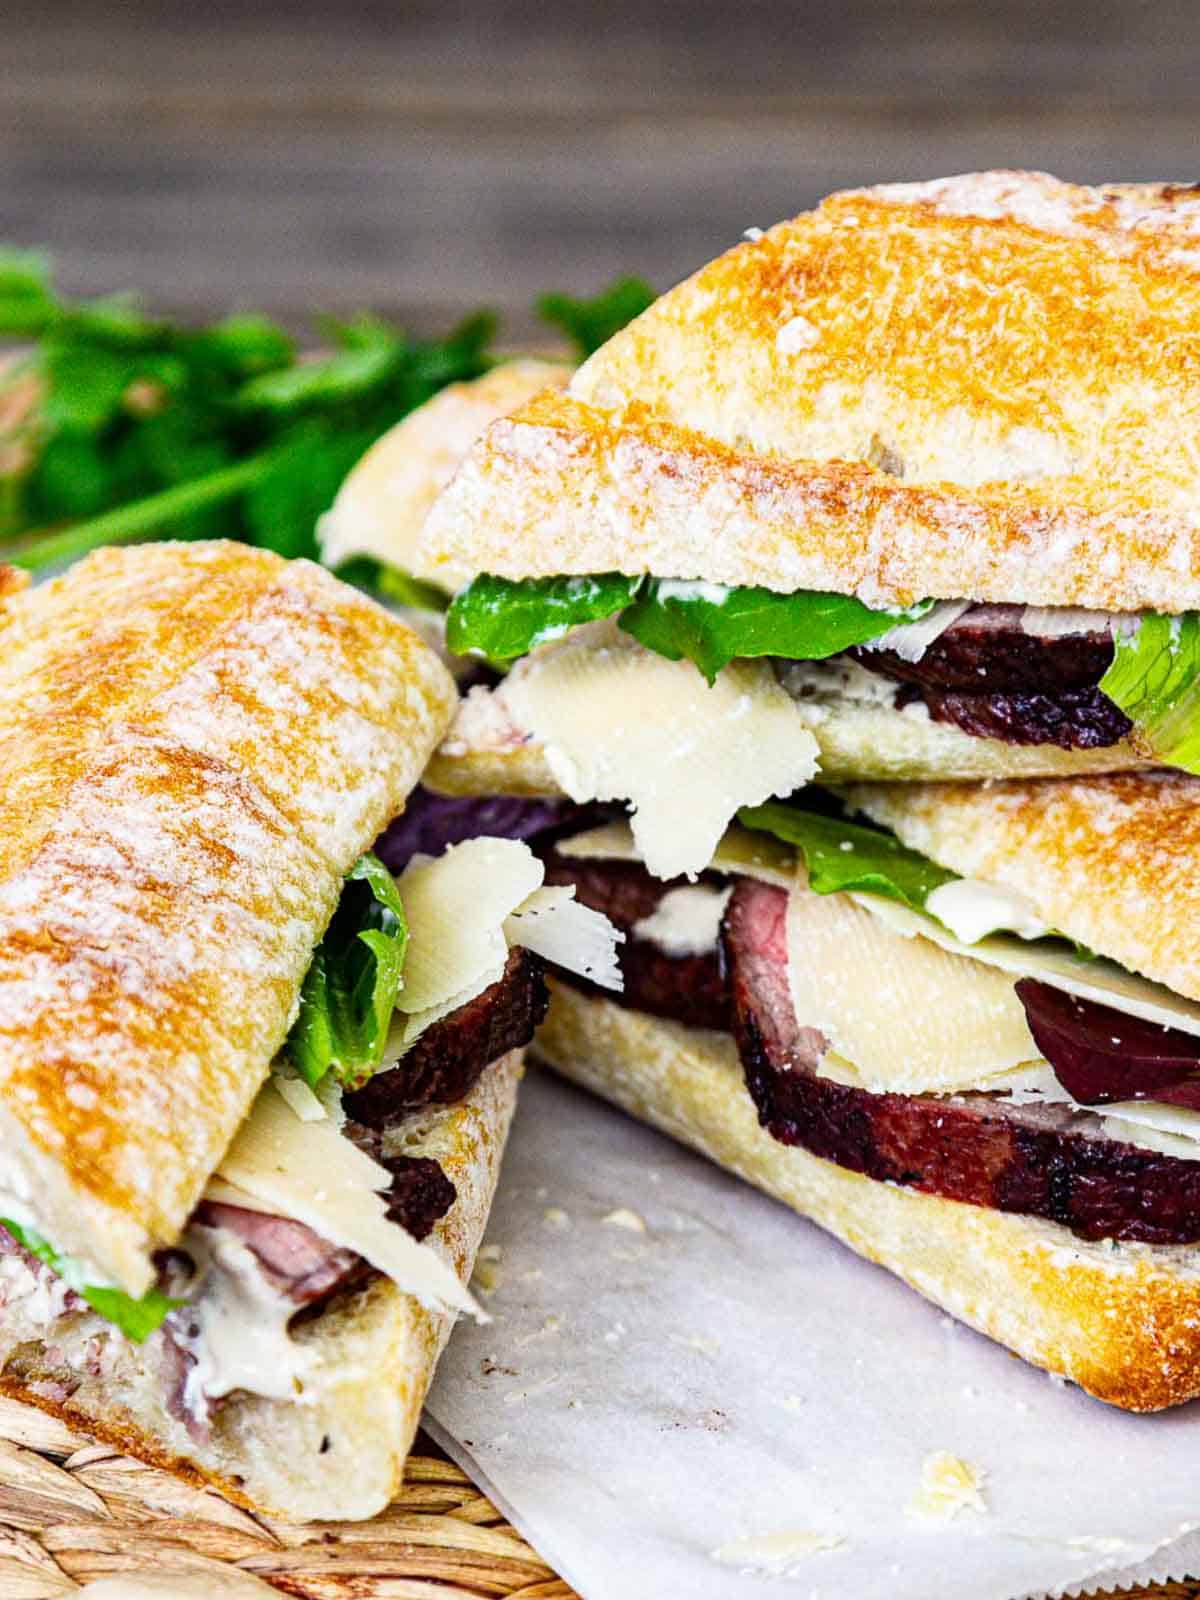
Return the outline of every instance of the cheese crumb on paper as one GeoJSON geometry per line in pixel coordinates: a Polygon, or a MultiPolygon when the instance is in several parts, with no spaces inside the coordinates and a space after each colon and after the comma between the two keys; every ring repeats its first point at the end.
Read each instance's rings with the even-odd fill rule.
{"type": "Polygon", "coordinates": [[[627,1208],[618,1208],[608,1213],[602,1220],[604,1224],[634,1232],[643,1234],[647,1233],[647,1226],[643,1218],[636,1212],[627,1208]]]}
{"type": "Polygon", "coordinates": [[[940,1450],[927,1456],[923,1463],[919,1487],[906,1509],[909,1515],[930,1520],[950,1520],[966,1508],[983,1514],[988,1508],[980,1490],[986,1474],[961,1458],[940,1450]]]}
{"type": "Polygon", "coordinates": [[[725,1544],[711,1552],[712,1559],[723,1565],[736,1568],[745,1575],[788,1577],[807,1556],[837,1549],[845,1544],[844,1537],[805,1531],[783,1530],[775,1533],[739,1538],[725,1544]]]}

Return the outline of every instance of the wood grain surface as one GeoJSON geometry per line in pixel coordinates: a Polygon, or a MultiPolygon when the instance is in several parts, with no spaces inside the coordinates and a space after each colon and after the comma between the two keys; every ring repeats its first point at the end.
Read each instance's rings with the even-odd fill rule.
{"type": "Polygon", "coordinates": [[[1044,166],[1075,179],[1189,177],[1196,171],[1200,8],[1193,0],[909,0],[905,3],[655,0],[624,6],[585,0],[250,0],[186,4],[179,0],[12,0],[3,8],[0,107],[0,236],[55,247],[70,287],[91,290],[140,285],[168,306],[197,314],[239,303],[300,317],[314,304],[342,310],[370,305],[432,327],[466,307],[488,302],[509,314],[512,337],[527,335],[530,298],[545,287],[591,290],[619,272],[642,271],[662,288],[737,238],[742,228],[793,213],[835,186],[994,165],[1044,166]]]}
{"type": "MultiPolygon", "coordinates": [[[[345,312],[368,306],[429,330],[482,303],[503,311],[512,342],[531,337],[530,301],[546,287],[589,292],[620,273],[639,272],[663,288],[736,239],[743,228],[793,214],[833,187],[991,166],[1041,166],[1077,180],[1198,177],[1200,6],[1193,0],[912,0],[894,4],[649,0],[625,7],[586,0],[240,0],[8,1],[0,34],[0,239],[55,250],[64,286],[78,293],[140,287],[156,305],[200,318],[234,306],[264,308],[300,325],[313,307],[345,312]]],[[[390,1593],[568,1595],[522,1546],[507,1567],[429,1565],[424,1549],[460,1549],[437,1525],[501,1529],[497,1516],[448,1465],[422,1460],[405,1495],[404,1561],[389,1568],[390,1593]]],[[[30,1594],[63,1594],[80,1579],[127,1565],[127,1545],[98,1545],[92,1533],[63,1541],[30,1594]]],[[[51,1558],[9,1506],[0,1526],[0,1579],[51,1558]]],[[[257,1569],[295,1594],[351,1593],[347,1566],[310,1578],[297,1555],[286,1576],[267,1561],[257,1569]]],[[[108,1481],[83,1523],[112,1517],[108,1481]]],[[[103,1468],[85,1454],[68,1462],[80,1483],[103,1468]]],[[[200,1535],[176,1520],[177,1543],[194,1553],[200,1535]]],[[[21,1453],[0,1477],[20,1480],[31,1459],[21,1453]]],[[[1179,1585],[1155,1594],[1194,1600],[1200,1588],[1179,1585]]]]}

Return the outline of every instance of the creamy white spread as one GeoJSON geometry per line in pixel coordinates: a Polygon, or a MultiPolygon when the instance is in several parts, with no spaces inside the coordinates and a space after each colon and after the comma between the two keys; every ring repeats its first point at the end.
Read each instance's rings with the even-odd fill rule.
{"type": "Polygon", "coordinates": [[[719,889],[702,884],[681,886],[666,892],[652,914],[635,923],[631,931],[633,937],[653,942],[665,953],[672,956],[693,956],[707,953],[715,948],[725,907],[732,892],[730,887],[719,889]]]}
{"type": "Polygon", "coordinates": [[[941,885],[930,893],[925,902],[925,911],[939,921],[962,943],[970,945],[997,931],[1010,931],[1025,939],[1042,938],[1052,930],[1039,916],[1033,902],[1025,895],[1010,888],[969,878],[963,878],[941,885]]]}
{"type": "Polygon", "coordinates": [[[273,1399],[302,1399],[304,1381],[314,1367],[314,1355],[291,1338],[287,1327],[296,1309],[265,1277],[252,1251],[228,1229],[197,1226],[189,1230],[183,1245],[197,1267],[197,1286],[187,1309],[175,1318],[175,1338],[194,1360],[185,1382],[184,1403],[189,1414],[205,1417],[209,1403],[238,1389],[273,1399]]]}

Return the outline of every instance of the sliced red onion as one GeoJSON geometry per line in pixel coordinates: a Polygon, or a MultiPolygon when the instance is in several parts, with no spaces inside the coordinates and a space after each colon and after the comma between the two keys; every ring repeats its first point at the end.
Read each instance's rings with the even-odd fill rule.
{"type": "Polygon", "coordinates": [[[1154,1100],[1200,1110],[1200,1038],[1072,995],[1027,977],[1016,984],[1034,1040],[1062,1085],[1076,1101],[1087,1106],[1133,1100],[1154,1100]]]}

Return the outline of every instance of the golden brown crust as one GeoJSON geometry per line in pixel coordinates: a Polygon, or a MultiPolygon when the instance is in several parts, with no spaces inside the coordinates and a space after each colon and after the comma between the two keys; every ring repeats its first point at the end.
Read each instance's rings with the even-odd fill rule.
{"type": "Polygon", "coordinates": [[[1039,783],[856,785],[847,790],[851,803],[897,832],[902,841],[961,874],[1007,884],[1029,896],[1046,922],[1092,949],[1192,999],[1200,999],[1200,780],[1181,773],[1147,772],[1039,783]]]}
{"type": "Polygon", "coordinates": [[[426,523],[423,563],[457,581],[483,567],[512,577],[619,570],[790,590],[803,587],[856,593],[873,606],[932,596],[1112,609],[1177,611],[1200,605],[1200,469],[1191,446],[1200,404],[1192,335],[1200,314],[1200,197],[1172,186],[1080,189],[1039,174],[995,173],[839,195],[727,253],[663,297],[587,361],[565,397],[546,395],[490,430],[426,523]]]}
{"type": "MultiPolygon", "coordinates": [[[[57,1385],[66,1374],[52,1359],[59,1337],[52,1327],[45,1340],[14,1341],[11,1328],[0,1329],[0,1392],[52,1414],[141,1460],[207,1485],[250,1510],[295,1520],[367,1519],[395,1497],[437,1360],[453,1325],[453,1314],[431,1314],[385,1279],[376,1279],[367,1290],[342,1296],[304,1329],[302,1337],[320,1363],[305,1401],[296,1403],[235,1394],[217,1411],[211,1443],[198,1446],[163,1408],[164,1374],[159,1335],[137,1348],[117,1339],[70,1398],[62,1398],[57,1385]]],[[[405,1149],[438,1160],[458,1191],[455,1206],[436,1226],[430,1242],[467,1282],[486,1226],[521,1075],[521,1052],[514,1051],[491,1065],[462,1103],[434,1111],[406,1136],[405,1149]]]]}
{"type": "Polygon", "coordinates": [[[478,437],[491,422],[514,411],[543,389],[565,387],[573,372],[569,366],[536,359],[505,361],[477,379],[449,385],[383,435],[349,474],[319,529],[324,559],[333,567],[353,556],[366,554],[414,576],[423,576],[416,544],[428,511],[478,437]]]}
{"type": "Polygon", "coordinates": [[[1058,1225],[935,1197],[863,1177],[775,1140],[759,1126],[729,1037],[685,1028],[555,985],[550,1012],[536,1043],[537,1055],[577,1082],[690,1146],[827,1229],[858,1253],[896,1273],[930,1300],[1039,1366],[1064,1375],[1107,1403],[1136,1411],[1154,1411],[1200,1396],[1200,1253],[1196,1249],[1084,1243],[1058,1225]]]}
{"type": "Polygon", "coordinates": [[[336,903],[343,875],[402,805],[453,708],[452,683],[430,651],[374,604],[313,566],[231,544],[181,544],[101,551],[55,582],[19,595],[7,606],[0,674],[0,758],[6,777],[0,845],[0,1140],[6,1182],[58,1246],[137,1294],[151,1281],[150,1251],[175,1239],[282,1043],[313,948],[336,903]]]}
{"type": "Polygon", "coordinates": [[[0,623],[4,619],[4,602],[28,586],[29,582],[29,573],[17,567],[0,565],[0,623]]]}

